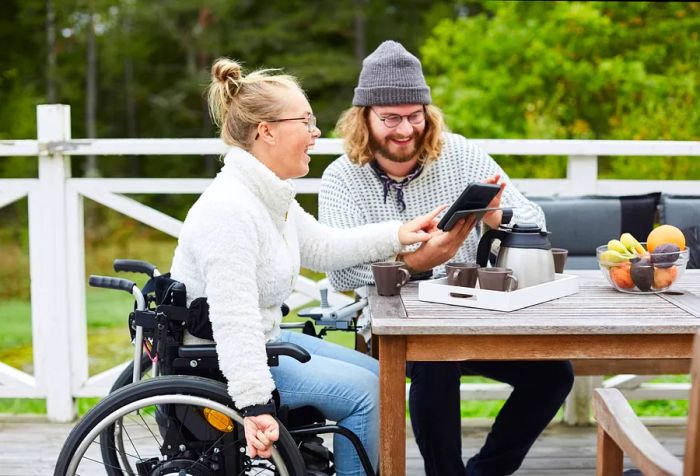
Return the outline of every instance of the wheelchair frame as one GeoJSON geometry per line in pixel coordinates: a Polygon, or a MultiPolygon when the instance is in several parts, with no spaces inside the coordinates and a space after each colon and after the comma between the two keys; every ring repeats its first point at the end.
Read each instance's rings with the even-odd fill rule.
{"type": "MultiPolygon", "coordinates": [[[[142,362],[146,362],[144,352],[145,347],[152,364],[152,376],[167,375],[192,375],[201,376],[225,383],[219,369],[215,344],[187,345],[182,344],[184,333],[190,318],[186,304],[186,290],[184,284],[173,281],[159,303],[154,296],[142,290],[132,281],[121,278],[98,276],[89,276],[89,286],[126,291],[132,294],[135,300],[135,307],[129,318],[134,344],[133,361],[125,371],[130,373],[132,383],[140,382],[142,375],[142,362]]],[[[367,476],[375,476],[374,470],[358,437],[352,432],[340,426],[316,422],[293,428],[288,427],[289,417],[285,407],[281,406],[278,413],[283,425],[300,447],[304,438],[333,433],[347,437],[355,449],[367,476]]],[[[340,308],[321,307],[319,312],[307,314],[319,323],[340,330],[355,330],[351,323],[357,311],[366,306],[366,299],[340,308]]],[[[276,366],[280,356],[288,356],[304,363],[311,358],[306,350],[295,344],[273,342],[266,345],[269,366],[276,366]]],[[[152,280],[162,276],[155,266],[145,261],[117,259],[114,263],[114,270],[147,274],[152,280]]],[[[122,374],[111,391],[116,390],[119,383],[124,384],[126,375],[122,374]]],[[[281,402],[276,398],[278,408],[281,402]]]]}

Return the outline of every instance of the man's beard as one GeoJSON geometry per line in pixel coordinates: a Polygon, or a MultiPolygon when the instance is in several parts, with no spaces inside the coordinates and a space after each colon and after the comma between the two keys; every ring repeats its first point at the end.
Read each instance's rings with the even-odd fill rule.
{"type": "Polygon", "coordinates": [[[375,155],[378,155],[390,161],[398,163],[404,163],[413,159],[418,152],[423,142],[425,135],[425,130],[421,133],[414,132],[411,136],[412,142],[412,147],[408,150],[402,153],[392,153],[389,148],[392,143],[391,142],[392,135],[385,137],[382,142],[378,141],[370,131],[369,144],[375,155]]]}

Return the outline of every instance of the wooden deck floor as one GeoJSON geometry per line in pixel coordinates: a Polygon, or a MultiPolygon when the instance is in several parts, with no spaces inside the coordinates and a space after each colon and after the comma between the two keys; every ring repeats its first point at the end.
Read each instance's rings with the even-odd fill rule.
{"type": "MultiPolygon", "coordinates": [[[[41,418],[25,417],[0,417],[0,476],[22,476],[39,475],[44,476],[52,474],[55,461],[61,446],[72,425],[48,423],[41,418]]],[[[555,475],[578,476],[590,476],[595,474],[595,444],[596,430],[594,426],[586,427],[567,427],[555,423],[547,429],[532,449],[520,470],[515,474],[521,476],[542,476],[555,475]]],[[[670,450],[677,455],[681,455],[683,450],[685,427],[675,426],[653,426],[649,429],[670,450]]],[[[488,427],[482,422],[463,424],[463,454],[466,459],[477,451],[484,440],[488,427]]],[[[414,476],[423,475],[422,460],[410,431],[409,436],[407,454],[407,475],[414,476]]]]}

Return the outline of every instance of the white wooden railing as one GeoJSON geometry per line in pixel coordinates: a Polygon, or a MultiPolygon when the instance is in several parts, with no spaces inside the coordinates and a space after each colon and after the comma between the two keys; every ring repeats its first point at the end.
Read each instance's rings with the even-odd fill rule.
{"type": "MultiPolygon", "coordinates": [[[[70,174],[70,156],[101,155],[208,155],[225,153],[225,146],[219,139],[71,139],[70,108],[65,105],[42,105],[37,107],[37,140],[0,141],[0,156],[38,157],[38,177],[26,179],[0,179],[0,208],[28,196],[32,332],[35,374],[31,375],[0,362],[0,398],[46,398],[48,418],[57,421],[68,421],[74,417],[74,398],[105,395],[122,366],[92,376],[88,376],[87,334],[86,330],[83,213],[82,200],[86,197],[174,237],[178,236],[182,222],[123,195],[136,193],[163,194],[200,194],[209,183],[209,179],[126,179],[72,178],[70,174]]],[[[491,155],[568,155],[567,177],[562,179],[519,179],[514,182],[524,193],[569,195],[582,194],[631,194],[658,191],[673,193],[699,193],[700,181],[598,180],[597,156],[700,156],[700,142],[646,141],[515,140],[474,140],[491,155]]],[[[629,398],[687,398],[688,386],[658,387],[619,377],[615,384],[624,387],[629,398]]],[[[509,394],[509,387],[498,384],[463,384],[462,397],[468,399],[503,399],[509,394]]],[[[295,308],[317,298],[319,284],[301,276],[289,304],[295,308]]],[[[334,156],[342,154],[342,142],[337,139],[318,139],[312,154],[334,156]]],[[[295,184],[298,193],[318,193],[320,179],[296,179],[295,184]]],[[[333,293],[330,301],[339,303],[350,298],[333,293]]]]}

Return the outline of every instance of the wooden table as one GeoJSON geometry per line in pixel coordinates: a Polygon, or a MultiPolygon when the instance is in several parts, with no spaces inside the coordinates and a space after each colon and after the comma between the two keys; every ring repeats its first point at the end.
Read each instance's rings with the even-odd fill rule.
{"type": "MultiPolygon", "coordinates": [[[[369,303],[373,334],[379,337],[380,385],[380,471],[383,476],[403,476],[405,468],[405,361],[511,360],[614,359],[690,359],[693,338],[700,325],[700,319],[657,295],[636,295],[617,292],[606,283],[599,270],[580,272],[580,291],[576,294],[509,313],[418,301],[418,284],[411,283],[403,288],[401,296],[380,298],[373,287],[369,287],[369,303]]],[[[678,288],[686,289],[700,297],[700,271],[687,270],[677,284],[678,288]]]]}

